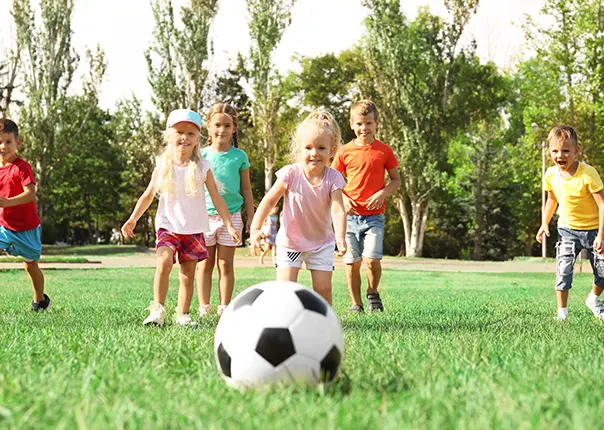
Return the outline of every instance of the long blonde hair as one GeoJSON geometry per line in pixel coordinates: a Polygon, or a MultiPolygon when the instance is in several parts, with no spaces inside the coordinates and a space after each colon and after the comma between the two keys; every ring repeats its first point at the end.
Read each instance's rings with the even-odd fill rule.
{"type": "MultiPolygon", "coordinates": [[[[163,140],[166,145],[162,153],[158,156],[159,174],[157,182],[157,196],[164,192],[171,197],[174,195],[174,182],[173,167],[174,161],[173,156],[174,152],[173,147],[173,136],[174,130],[170,128],[163,132],[163,140]]],[[[185,191],[188,196],[197,196],[203,188],[201,183],[198,183],[196,176],[198,165],[203,160],[200,153],[199,144],[199,139],[194,149],[188,162],[185,183],[185,191]]]]}
{"type": "Polygon", "coordinates": [[[290,142],[290,162],[297,162],[300,155],[300,140],[302,135],[305,130],[311,129],[315,136],[326,134],[331,138],[331,152],[333,157],[341,145],[341,132],[339,127],[332,114],[326,111],[316,111],[310,113],[297,127],[290,142]]]}

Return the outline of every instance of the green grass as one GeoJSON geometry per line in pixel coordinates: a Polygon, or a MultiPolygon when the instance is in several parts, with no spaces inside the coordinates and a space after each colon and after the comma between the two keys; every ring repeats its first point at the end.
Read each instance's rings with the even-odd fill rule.
{"type": "MultiPolygon", "coordinates": [[[[91,261],[84,257],[57,256],[42,256],[39,261],[42,263],[87,263],[91,261]]],[[[5,262],[5,263],[12,262],[23,262],[23,258],[3,255],[4,256],[0,256],[0,263],[5,262]]]]}
{"type": "Polygon", "coordinates": [[[143,254],[150,252],[146,248],[133,245],[95,245],[73,246],[43,245],[42,255],[47,256],[130,256],[138,254],[143,254]]]}
{"type": "MultiPolygon", "coordinates": [[[[198,329],[184,329],[170,325],[163,328],[145,328],[140,325],[150,298],[153,269],[47,270],[47,290],[54,302],[52,311],[36,314],[29,311],[30,296],[28,280],[23,270],[0,271],[0,428],[284,428],[332,428],[529,429],[601,428],[601,412],[604,408],[604,387],[599,376],[604,339],[604,322],[596,321],[583,303],[591,282],[588,274],[578,274],[570,303],[571,319],[561,324],[552,320],[555,310],[552,274],[494,274],[384,271],[382,296],[388,311],[381,315],[345,315],[348,301],[343,270],[335,271],[334,306],[344,327],[346,351],[342,372],[334,385],[315,389],[284,387],[242,393],[228,388],[216,371],[212,350],[215,318],[204,320],[198,329]]],[[[274,271],[268,268],[237,270],[237,290],[274,277],[274,271]]],[[[168,306],[175,307],[177,276],[173,275],[168,306]]],[[[308,284],[307,272],[300,279],[308,284]]]]}

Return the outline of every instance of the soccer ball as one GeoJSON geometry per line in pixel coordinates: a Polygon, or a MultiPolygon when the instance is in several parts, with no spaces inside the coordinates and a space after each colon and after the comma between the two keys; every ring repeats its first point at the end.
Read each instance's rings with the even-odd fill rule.
{"type": "Polygon", "coordinates": [[[236,388],[250,388],[273,383],[305,383],[310,385],[334,380],[344,353],[342,328],[336,315],[328,303],[317,293],[297,283],[285,281],[270,281],[253,286],[240,293],[228,306],[222,315],[215,333],[214,350],[218,370],[229,385],[236,388]]]}

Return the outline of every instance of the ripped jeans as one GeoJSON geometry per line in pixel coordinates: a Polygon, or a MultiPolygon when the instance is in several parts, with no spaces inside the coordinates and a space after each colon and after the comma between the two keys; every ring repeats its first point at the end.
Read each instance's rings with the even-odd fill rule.
{"type": "Polygon", "coordinates": [[[568,290],[572,288],[572,283],[575,260],[583,248],[589,250],[589,258],[594,276],[594,284],[600,287],[604,287],[604,254],[597,254],[593,249],[593,243],[597,236],[599,230],[576,230],[565,227],[558,227],[558,241],[556,245],[556,290],[568,290]]]}

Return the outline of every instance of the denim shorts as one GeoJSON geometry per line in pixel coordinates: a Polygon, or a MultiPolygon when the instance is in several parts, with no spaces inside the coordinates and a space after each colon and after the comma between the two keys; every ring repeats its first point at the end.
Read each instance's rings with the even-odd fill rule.
{"type": "Polygon", "coordinates": [[[572,288],[572,282],[574,270],[574,264],[578,255],[583,248],[589,250],[589,258],[594,277],[594,284],[602,288],[604,285],[604,254],[597,254],[593,249],[593,243],[598,233],[598,229],[590,230],[576,230],[564,227],[558,227],[558,241],[556,244],[556,290],[568,290],[572,288]]]}
{"type": "Polygon", "coordinates": [[[377,214],[375,215],[347,215],[347,231],[346,235],[347,251],[344,257],[344,263],[350,264],[361,261],[363,257],[374,259],[381,259],[383,255],[384,223],[384,214],[377,214]]]}
{"type": "Polygon", "coordinates": [[[9,254],[15,256],[21,256],[26,262],[36,261],[40,260],[42,250],[41,237],[41,226],[29,230],[18,232],[8,229],[3,226],[0,226],[0,248],[4,250],[9,254]]]}

